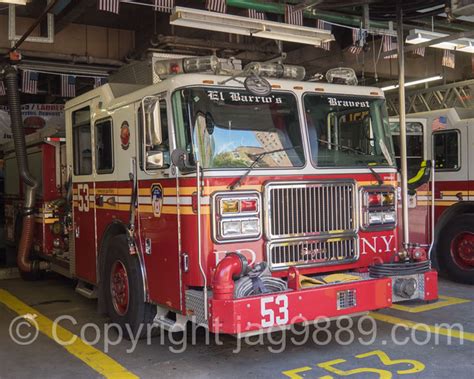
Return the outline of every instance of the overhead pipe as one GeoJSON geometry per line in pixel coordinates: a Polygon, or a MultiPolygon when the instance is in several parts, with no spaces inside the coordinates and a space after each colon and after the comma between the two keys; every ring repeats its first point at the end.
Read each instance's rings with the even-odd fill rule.
{"type": "MultiPolygon", "coordinates": [[[[348,14],[340,14],[333,12],[324,11],[313,9],[305,9],[303,15],[307,18],[320,19],[329,22],[359,28],[364,19],[359,16],[348,14]]],[[[227,6],[246,9],[253,9],[262,12],[284,15],[285,13],[285,3],[278,3],[262,2],[251,0],[227,0],[226,2],[227,6]]],[[[445,22],[437,20],[437,27],[441,27],[447,30],[466,31],[470,31],[469,27],[465,27],[460,25],[449,24],[445,22]]],[[[370,20],[370,25],[372,28],[383,29],[389,29],[389,22],[370,20]]],[[[430,22],[419,19],[415,22],[423,22],[427,24],[430,22]]],[[[405,25],[405,27],[410,27],[409,25],[405,25]]]]}
{"type": "Polygon", "coordinates": [[[21,106],[18,85],[17,70],[10,65],[3,67],[3,71],[4,82],[6,86],[7,96],[11,122],[11,126],[19,174],[25,186],[25,192],[23,208],[23,215],[22,230],[17,257],[17,264],[20,271],[26,273],[35,273],[49,268],[49,263],[42,261],[34,261],[30,260],[30,253],[32,245],[34,233],[34,209],[36,193],[38,183],[29,170],[26,149],[26,144],[21,112],[21,106]]]}

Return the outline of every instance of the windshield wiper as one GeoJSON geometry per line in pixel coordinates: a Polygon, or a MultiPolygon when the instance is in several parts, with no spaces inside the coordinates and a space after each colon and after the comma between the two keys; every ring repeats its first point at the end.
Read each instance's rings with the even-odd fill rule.
{"type": "MultiPolygon", "coordinates": [[[[366,154],[363,152],[350,147],[338,144],[332,143],[331,142],[320,139],[317,140],[320,141],[320,142],[343,149],[353,152],[357,154],[366,156],[370,154],[366,154]]],[[[376,172],[369,162],[366,166],[371,172],[376,179],[379,185],[382,185],[384,182],[382,178],[379,173],[376,172]]],[[[390,162],[387,158],[387,154],[386,156],[384,152],[384,155],[388,162],[390,163],[390,162]]],[[[384,142],[381,139],[380,142],[384,142]]],[[[366,162],[362,162],[360,163],[364,163],[366,162]]]]}
{"type": "Polygon", "coordinates": [[[227,187],[231,190],[233,190],[237,188],[241,185],[243,181],[250,173],[263,157],[269,154],[286,151],[301,148],[301,146],[297,145],[299,146],[296,146],[285,148],[267,151],[261,153],[255,156],[255,157],[252,163],[248,168],[246,172],[234,182],[227,187]]]}

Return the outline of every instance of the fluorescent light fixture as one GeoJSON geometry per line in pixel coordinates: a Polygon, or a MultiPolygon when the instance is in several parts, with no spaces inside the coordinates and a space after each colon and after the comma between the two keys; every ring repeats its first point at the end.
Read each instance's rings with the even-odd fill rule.
{"type": "Polygon", "coordinates": [[[170,18],[170,24],[174,25],[227,33],[243,35],[312,45],[319,46],[324,42],[335,41],[334,35],[329,31],[322,29],[313,28],[251,18],[182,7],[175,7],[170,18]]]}
{"type": "MultiPolygon", "coordinates": [[[[414,86],[416,85],[425,83],[439,80],[443,78],[440,74],[436,76],[430,77],[429,78],[421,79],[405,83],[405,87],[414,86]]],[[[400,87],[397,83],[397,85],[393,85],[384,87],[381,88],[382,91],[389,91],[400,87]]]]}
{"type": "MultiPolygon", "coordinates": [[[[453,50],[470,53],[474,53],[474,40],[467,38],[461,38],[454,40],[430,45],[430,47],[451,50],[453,50]]],[[[431,41],[440,38],[446,37],[449,35],[447,34],[415,29],[410,30],[409,34],[406,39],[406,43],[413,44],[418,44],[431,41]]]]}
{"type": "Polygon", "coordinates": [[[29,0],[0,0],[0,3],[12,4],[17,5],[25,5],[31,1],[29,0]]]}

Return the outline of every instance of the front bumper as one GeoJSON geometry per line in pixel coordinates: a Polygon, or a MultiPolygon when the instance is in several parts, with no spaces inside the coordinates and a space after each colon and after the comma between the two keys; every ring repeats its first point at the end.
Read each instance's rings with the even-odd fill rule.
{"type": "MultiPolygon", "coordinates": [[[[309,322],[322,318],[330,318],[366,312],[389,307],[396,301],[402,301],[399,297],[393,293],[393,284],[396,279],[395,277],[369,279],[303,289],[237,299],[225,300],[209,299],[209,330],[214,333],[237,334],[249,333],[277,327],[282,328],[294,324],[309,322]]],[[[433,270],[417,276],[418,290],[409,300],[418,299],[429,301],[437,299],[437,273],[433,270]]]]}

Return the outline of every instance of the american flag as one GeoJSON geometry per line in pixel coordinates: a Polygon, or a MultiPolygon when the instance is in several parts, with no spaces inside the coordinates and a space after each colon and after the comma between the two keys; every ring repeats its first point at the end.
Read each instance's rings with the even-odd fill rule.
{"type": "Polygon", "coordinates": [[[206,0],[206,2],[205,6],[207,10],[216,12],[225,13],[227,9],[226,0],[206,0]]]}
{"type": "Polygon", "coordinates": [[[362,40],[361,31],[360,29],[354,29],[356,28],[352,29],[352,45],[349,49],[349,52],[353,54],[357,55],[362,52],[363,48],[361,45],[362,40]]]}
{"type": "Polygon", "coordinates": [[[286,4],[285,9],[285,23],[302,26],[303,24],[303,10],[298,10],[297,12],[294,8],[294,6],[286,4]]]}
{"type": "Polygon", "coordinates": [[[98,77],[94,77],[94,88],[97,88],[105,84],[106,84],[107,81],[106,78],[98,77]]]}
{"type": "Polygon", "coordinates": [[[413,54],[416,55],[423,57],[425,56],[425,47],[420,47],[413,50],[413,54]]]}
{"type": "Polygon", "coordinates": [[[250,18],[262,20],[265,20],[265,14],[264,12],[260,12],[254,9],[248,9],[248,17],[250,18]]]}
{"type": "Polygon", "coordinates": [[[75,76],[62,74],[61,77],[61,96],[70,98],[76,96],[75,92],[75,83],[76,79],[75,76]]]}
{"type": "Polygon", "coordinates": [[[453,69],[455,68],[455,53],[448,50],[444,50],[442,61],[442,66],[444,66],[453,69]]]}
{"type": "Polygon", "coordinates": [[[38,80],[39,75],[37,72],[26,70],[25,69],[22,73],[22,92],[24,93],[33,94],[37,94],[37,90],[38,80]]]}
{"type": "Polygon", "coordinates": [[[99,10],[113,13],[118,14],[119,12],[119,6],[120,0],[98,0],[98,8],[99,10]]]}
{"type": "MultiPolygon", "coordinates": [[[[397,48],[396,39],[397,38],[387,35],[383,35],[382,38],[383,48],[383,52],[387,52],[393,50],[397,48]]],[[[397,58],[397,54],[391,54],[393,55],[385,56],[384,59],[393,59],[397,58]]]]}
{"type": "MultiPolygon", "coordinates": [[[[322,20],[317,19],[317,28],[320,29],[331,31],[332,29],[332,25],[322,20]]],[[[329,51],[331,46],[330,42],[323,42],[320,47],[325,50],[329,51]]]]}
{"type": "Polygon", "coordinates": [[[155,11],[158,11],[167,13],[171,13],[173,9],[175,4],[175,0],[154,0],[154,5],[155,11]]]}
{"type": "Polygon", "coordinates": [[[0,80],[0,96],[5,96],[6,94],[6,92],[3,81],[0,80]]]}
{"type": "Polygon", "coordinates": [[[433,131],[446,129],[447,125],[447,117],[445,116],[440,116],[436,118],[435,119],[432,123],[432,129],[433,131]]]}

